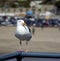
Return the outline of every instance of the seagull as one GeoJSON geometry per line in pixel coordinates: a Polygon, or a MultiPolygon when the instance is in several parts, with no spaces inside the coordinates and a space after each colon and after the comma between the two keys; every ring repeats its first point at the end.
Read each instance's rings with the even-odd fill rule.
{"type": "Polygon", "coordinates": [[[15,37],[19,39],[20,41],[20,45],[22,45],[22,41],[26,41],[26,46],[28,44],[28,40],[29,42],[32,37],[31,31],[29,27],[28,27],[24,21],[25,20],[19,19],[21,20],[17,20],[17,25],[15,35],[15,37]]]}

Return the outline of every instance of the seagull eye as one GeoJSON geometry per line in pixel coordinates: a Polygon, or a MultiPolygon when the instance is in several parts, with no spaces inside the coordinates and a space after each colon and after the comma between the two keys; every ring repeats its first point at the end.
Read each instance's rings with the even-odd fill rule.
{"type": "Polygon", "coordinates": [[[21,22],[20,20],[19,22],[21,22]]]}

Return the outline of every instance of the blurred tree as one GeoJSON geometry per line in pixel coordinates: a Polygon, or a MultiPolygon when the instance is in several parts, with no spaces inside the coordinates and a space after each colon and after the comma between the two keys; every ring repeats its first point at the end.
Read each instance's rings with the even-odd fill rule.
{"type": "Polygon", "coordinates": [[[19,6],[24,7],[30,7],[30,4],[31,0],[22,0],[24,1],[18,0],[19,4],[19,6]]]}
{"type": "Polygon", "coordinates": [[[52,2],[52,0],[43,0],[42,4],[51,4],[52,2]]]}
{"type": "Polygon", "coordinates": [[[58,11],[60,11],[60,0],[54,3],[54,4],[57,8],[58,11]]]}
{"type": "Polygon", "coordinates": [[[11,7],[15,8],[16,7],[30,7],[30,4],[31,0],[0,0],[0,7],[2,7],[6,5],[7,4],[11,7]]]}
{"type": "Polygon", "coordinates": [[[43,0],[42,4],[51,4],[55,5],[59,10],[60,8],[60,0],[43,0]]]}

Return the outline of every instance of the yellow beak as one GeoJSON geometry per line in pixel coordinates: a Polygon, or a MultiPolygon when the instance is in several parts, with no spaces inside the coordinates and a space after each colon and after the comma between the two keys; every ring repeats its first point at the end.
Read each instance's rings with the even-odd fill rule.
{"type": "Polygon", "coordinates": [[[27,24],[24,22],[23,25],[24,26],[27,24]]]}

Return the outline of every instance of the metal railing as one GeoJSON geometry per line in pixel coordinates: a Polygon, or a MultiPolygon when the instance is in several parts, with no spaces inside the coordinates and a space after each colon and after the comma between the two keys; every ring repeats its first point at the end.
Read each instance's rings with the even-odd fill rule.
{"type": "Polygon", "coordinates": [[[18,51],[16,52],[3,55],[0,56],[0,61],[2,61],[12,59],[16,58],[18,60],[16,61],[20,61],[23,60],[21,59],[25,57],[38,58],[52,58],[56,59],[59,58],[60,60],[60,53],[55,53],[43,52],[26,52],[22,51],[18,51]]]}

